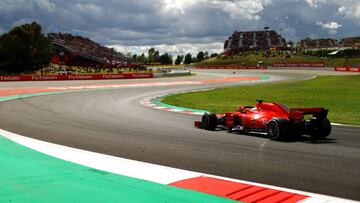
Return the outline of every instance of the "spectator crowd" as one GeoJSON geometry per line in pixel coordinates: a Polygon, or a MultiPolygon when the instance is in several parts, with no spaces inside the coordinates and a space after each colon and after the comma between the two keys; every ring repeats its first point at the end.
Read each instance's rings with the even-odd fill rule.
{"type": "Polygon", "coordinates": [[[317,49],[336,48],[360,48],[360,37],[347,37],[349,38],[345,38],[338,41],[339,40],[329,38],[325,39],[313,39],[307,38],[300,41],[299,46],[304,49],[317,49]]]}
{"type": "Polygon", "coordinates": [[[98,63],[103,64],[114,66],[125,65],[130,62],[130,59],[125,56],[121,53],[117,52],[113,49],[103,46],[93,41],[88,38],[80,37],[82,36],[74,36],[70,34],[64,33],[49,33],[48,36],[52,41],[58,52],[59,60],[64,56],[64,52],[68,52],[72,55],[79,55],[91,61],[94,61],[98,63]]]}
{"type": "MultiPolygon", "coordinates": [[[[243,52],[250,52],[262,50],[268,50],[273,49],[283,51],[290,50],[290,48],[294,48],[293,45],[295,45],[291,41],[287,43],[286,39],[279,34],[273,30],[266,30],[262,31],[253,31],[241,32],[235,31],[232,35],[225,40],[224,47],[224,51],[225,55],[230,55],[243,52]]],[[[351,48],[360,49],[360,37],[349,37],[339,40],[329,38],[321,39],[316,39],[306,38],[297,43],[297,48],[304,50],[331,49],[338,48],[351,48]]]]}
{"type": "Polygon", "coordinates": [[[224,46],[224,50],[230,52],[241,52],[246,51],[263,50],[273,48],[281,49],[285,49],[287,46],[285,38],[284,38],[276,32],[272,30],[267,30],[265,31],[259,31],[241,32],[235,31],[225,42],[224,46]]]}

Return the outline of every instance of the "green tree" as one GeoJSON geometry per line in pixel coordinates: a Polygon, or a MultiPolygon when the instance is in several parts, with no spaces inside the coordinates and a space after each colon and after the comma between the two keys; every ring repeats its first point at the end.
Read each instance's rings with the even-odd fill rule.
{"type": "Polygon", "coordinates": [[[146,57],[144,53],[141,54],[143,55],[141,55],[137,58],[138,62],[140,62],[145,63],[146,61],[146,57]]]}
{"type": "Polygon", "coordinates": [[[154,62],[155,60],[154,56],[155,50],[154,48],[150,48],[148,51],[148,62],[154,62]]]}
{"type": "Polygon", "coordinates": [[[204,54],[204,59],[206,60],[210,58],[209,55],[210,54],[206,51],[204,54]]]}
{"type": "Polygon", "coordinates": [[[198,63],[199,62],[200,62],[204,60],[205,59],[205,55],[203,51],[201,51],[197,54],[196,58],[198,63]]]}
{"type": "Polygon", "coordinates": [[[37,70],[42,68],[50,63],[52,52],[52,46],[51,42],[41,31],[41,27],[38,23],[34,22],[33,23],[21,25],[14,28],[7,33],[3,34],[0,38],[0,69],[2,72],[13,73],[17,73],[37,70]]]}
{"type": "Polygon", "coordinates": [[[210,56],[210,58],[217,57],[219,55],[216,53],[212,53],[210,56]]]}
{"type": "Polygon", "coordinates": [[[191,64],[192,62],[192,56],[189,52],[187,55],[186,53],[184,60],[184,64],[191,64]]]}
{"type": "Polygon", "coordinates": [[[159,61],[161,64],[165,64],[168,65],[172,64],[173,60],[172,62],[172,56],[167,53],[164,54],[159,57],[159,61]]]}
{"type": "Polygon", "coordinates": [[[147,62],[151,63],[152,62],[159,62],[159,60],[160,54],[158,50],[155,50],[155,48],[150,48],[148,51],[148,57],[147,62]]]}
{"type": "Polygon", "coordinates": [[[133,61],[137,62],[138,58],[137,54],[134,54],[132,57],[133,61]]]}
{"type": "Polygon", "coordinates": [[[153,57],[154,58],[154,62],[159,62],[160,54],[158,50],[155,50],[153,57]]]}
{"type": "Polygon", "coordinates": [[[195,63],[198,62],[196,57],[194,55],[191,60],[191,63],[195,63]]]}
{"type": "Polygon", "coordinates": [[[178,55],[175,61],[175,64],[178,65],[182,63],[184,59],[184,55],[178,55]]]}

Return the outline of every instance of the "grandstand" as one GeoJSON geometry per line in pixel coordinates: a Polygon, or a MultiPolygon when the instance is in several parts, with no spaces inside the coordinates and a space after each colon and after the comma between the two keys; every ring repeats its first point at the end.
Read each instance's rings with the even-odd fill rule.
{"type": "Polygon", "coordinates": [[[285,49],[287,48],[286,40],[280,35],[276,32],[272,30],[268,30],[264,31],[258,31],[240,32],[236,31],[225,41],[224,46],[225,53],[232,54],[244,51],[259,50],[264,50],[272,48],[285,49]]]}
{"type": "Polygon", "coordinates": [[[327,49],[346,48],[344,49],[351,48],[360,48],[360,37],[347,37],[349,38],[345,38],[338,41],[339,40],[329,38],[325,39],[313,39],[307,38],[300,41],[298,45],[300,48],[307,49],[327,49]]]}
{"type": "Polygon", "coordinates": [[[352,48],[360,48],[360,37],[347,37],[349,38],[345,38],[341,40],[340,39],[339,46],[343,47],[352,48]]]}
{"type": "Polygon", "coordinates": [[[79,36],[74,36],[70,34],[64,33],[49,33],[48,36],[52,41],[54,49],[55,54],[52,58],[52,63],[59,64],[81,66],[86,67],[90,66],[95,67],[114,67],[135,66],[132,64],[132,60],[121,53],[117,52],[113,49],[108,48],[101,45],[87,38],[79,36]]]}
{"type": "Polygon", "coordinates": [[[323,49],[334,48],[338,47],[338,44],[336,39],[326,38],[328,39],[313,39],[308,38],[301,40],[299,43],[299,47],[305,49],[323,49]]]}

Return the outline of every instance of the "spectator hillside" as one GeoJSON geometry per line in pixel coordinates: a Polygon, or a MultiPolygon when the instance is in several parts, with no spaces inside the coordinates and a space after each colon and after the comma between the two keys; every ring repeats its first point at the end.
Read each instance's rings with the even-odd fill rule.
{"type": "Polygon", "coordinates": [[[329,38],[325,39],[313,39],[307,38],[300,41],[298,45],[300,48],[307,49],[323,49],[342,48],[360,48],[360,37],[347,37],[349,38],[345,38],[338,41],[339,40],[329,38]]]}
{"type": "Polygon", "coordinates": [[[113,49],[108,48],[101,45],[87,38],[79,36],[74,36],[70,34],[62,33],[49,33],[48,36],[52,41],[56,55],[53,58],[53,63],[61,63],[65,64],[85,66],[101,64],[101,65],[114,66],[125,66],[131,63],[131,59],[127,58],[124,54],[117,52],[113,49]]]}
{"type": "Polygon", "coordinates": [[[347,37],[349,38],[345,38],[341,40],[340,39],[339,45],[342,47],[360,48],[360,37],[347,37]]]}
{"type": "Polygon", "coordinates": [[[299,46],[304,49],[315,49],[332,48],[336,48],[338,45],[337,41],[338,40],[329,38],[325,39],[313,39],[307,38],[300,41],[299,46]]]}
{"type": "Polygon", "coordinates": [[[225,41],[224,46],[225,53],[229,53],[231,54],[240,52],[244,51],[259,50],[263,50],[273,48],[283,49],[287,48],[286,40],[280,35],[276,32],[272,30],[265,31],[260,31],[240,32],[236,31],[225,41]]]}

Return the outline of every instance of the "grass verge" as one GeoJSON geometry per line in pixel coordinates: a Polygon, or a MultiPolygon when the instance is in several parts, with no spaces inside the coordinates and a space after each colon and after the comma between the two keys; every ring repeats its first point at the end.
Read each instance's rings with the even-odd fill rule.
{"type": "Polygon", "coordinates": [[[320,76],[312,80],[260,85],[256,86],[224,88],[203,92],[179,94],[164,98],[162,102],[173,105],[189,108],[207,110],[213,112],[220,113],[228,111],[234,111],[238,106],[254,104],[256,99],[264,99],[267,101],[274,101],[283,103],[290,107],[324,107],[330,109],[329,116],[330,121],[333,122],[345,124],[360,125],[360,75],[353,75],[351,76],[320,76]]]}

